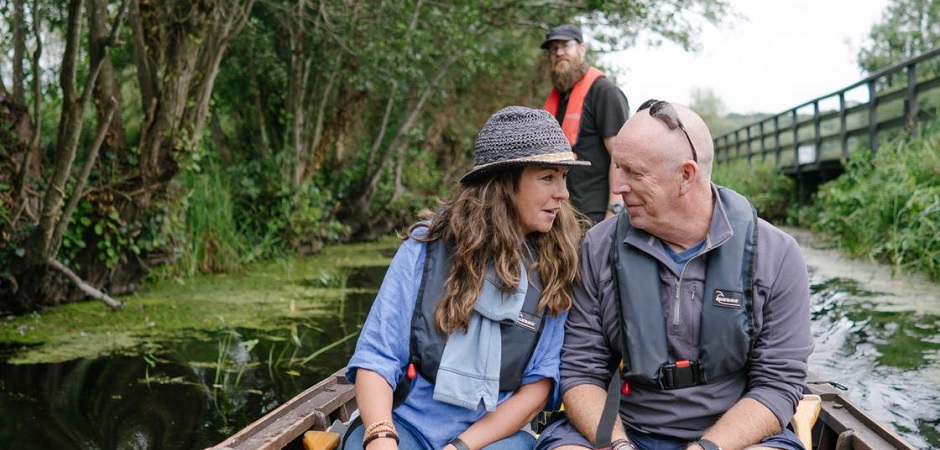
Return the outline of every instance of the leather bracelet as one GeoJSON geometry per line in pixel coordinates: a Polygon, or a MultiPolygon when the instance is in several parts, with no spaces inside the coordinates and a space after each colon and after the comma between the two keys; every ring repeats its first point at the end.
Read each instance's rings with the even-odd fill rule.
{"type": "Polygon", "coordinates": [[[721,447],[715,443],[707,439],[699,439],[696,443],[704,450],[721,450],[721,447]]]}
{"type": "Polygon", "coordinates": [[[452,445],[458,450],[470,450],[469,446],[463,441],[458,437],[456,437],[447,443],[450,445],[452,445]]]}
{"type": "Polygon", "coordinates": [[[394,431],[378,431],[380,432],[375,432],[367,436],[363,441],[363,449],[365,449],[368,444],[377,439],[382,438],[391,438],[395,440],[396,444],[400,443],[398,433],[394,431]]]}

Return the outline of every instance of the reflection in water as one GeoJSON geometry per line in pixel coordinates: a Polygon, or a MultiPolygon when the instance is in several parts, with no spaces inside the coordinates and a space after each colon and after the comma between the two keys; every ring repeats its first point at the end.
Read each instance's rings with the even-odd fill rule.
{"type": "Polygon", "coordinates": [[[3,416],[0,427],[0,441],[5,449],[119,449],[194,448],[196,433],[187,432],[179,433],[175,430],[200,430],[205,420],[206,406],[205,389],[187,366],[175,364],[162,366],[160,375],[180,382],[149,386],[139,380],[145,372],[146,363],[140,357],[113,357],[99,360],[81,360],[60,364],[16,366],[4,365],[0,369],[0,410],[3,416]]]}

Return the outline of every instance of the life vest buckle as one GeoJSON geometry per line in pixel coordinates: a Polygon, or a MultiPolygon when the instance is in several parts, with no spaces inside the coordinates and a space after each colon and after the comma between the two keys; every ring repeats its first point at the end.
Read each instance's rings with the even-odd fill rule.
{"type": "Polygon", "coordinates": [[[659,379],[660,387],[664,390],[680,389],[703,384],[702,370],[701,363],[698,361],[681,360],[673,363],[665,363],[660,367],[659,374],[659,379]]]}

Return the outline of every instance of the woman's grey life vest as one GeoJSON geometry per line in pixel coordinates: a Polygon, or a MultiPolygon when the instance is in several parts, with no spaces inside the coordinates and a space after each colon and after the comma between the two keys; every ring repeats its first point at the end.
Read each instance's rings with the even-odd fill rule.
{"type": "Polygon", "coordinates": [[[626,382],[666,390],[711,383],[741,373],[747,366],[753,339],[753,267],[757,251],[757,217],[754,208],[744,197],[730,190],[719,187],[718,192],[732,227],[733,235],[729,240],[708,252],[703,303],[699,342],[699,361],[676,361],[668,352],[658,260],[623,241],[631,229],[626,213],[619,216],[611,253],[620,308],[623,355],[622,376],[626,382]]]}
{"type": "MultiPolygon", "coordinates": [[[[413,316],[410,344],[412,362],[419,373],[430,382],[434,384],[447,338],[447,336],[440,333],[434,322],[434,313],[444,292],[444,285],[451,267],[451,248],[443,244],[442,239],[427,243],[426,256],[422,279],[413,316]]],[[[545,311],[539,314],[537,310],[542,291],[542,285],[537,273],[528,273],[528,285],[523,306],[517,319],[513,322],[501,322],[501,338],[502,348],[499,391],[513,391],[521,385],[524,371],[535,348],[542,331],[545,311]]]]}

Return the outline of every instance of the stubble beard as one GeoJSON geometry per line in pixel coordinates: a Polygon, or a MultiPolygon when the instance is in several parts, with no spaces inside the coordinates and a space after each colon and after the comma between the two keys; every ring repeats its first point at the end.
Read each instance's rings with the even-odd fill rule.
{"type": "Polygon", "coordinates": [[[560,61],[552,65],[551,72],[551,78],[553,86],[558,92],[566,92],[572,89],[575,83],[581,79],[585,75],[588,70],[589,66],[586,61],[582,59],[578,60],[569,59],[566,64],[561,64],[560,61]]]}

